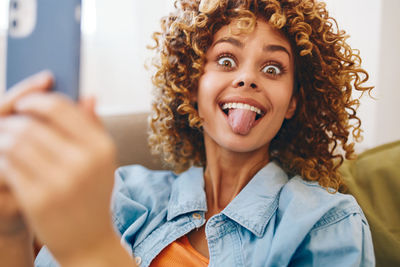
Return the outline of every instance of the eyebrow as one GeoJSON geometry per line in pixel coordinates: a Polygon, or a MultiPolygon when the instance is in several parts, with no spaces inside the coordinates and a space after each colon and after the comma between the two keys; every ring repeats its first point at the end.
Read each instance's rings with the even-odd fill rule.
{"type": "Polygon", "coordinates": [[[226,42],[231,44],[240,48],[243,48],[244,46],[244,44],[240,41],[237,39],[230,37],[225,37],[223,38],[222,38],[218,40],[212,45],[213,47],[217,45],[219,43],[221,43],[226,42]]]}
{"type": "MultiPolygon", "coordinates": [[[[225,37],[216,41],[212,46],[213,47],[217,45],[219,43],[225,43],[223,42],[229,43],[239,48],[243,48],[244,46],[244,45],[240,40],[230,37],[225,37]]],[[[263,51],[267,52],[271,52],[280,51],[287,53],[287,54],[291,59],[291,54],[284,46],[271,44],[272,45],[267,45],[263,47],[263,51]]]]}
{"type": "Polygon", "coordinates": [[[284,47],[280,45],[266,45],[268,46],[264,46],[263,49],[264,51],[269,52],[281,51],[287,53],[290,59],[291,57],[291,55],[289,51],[284,47]]]}

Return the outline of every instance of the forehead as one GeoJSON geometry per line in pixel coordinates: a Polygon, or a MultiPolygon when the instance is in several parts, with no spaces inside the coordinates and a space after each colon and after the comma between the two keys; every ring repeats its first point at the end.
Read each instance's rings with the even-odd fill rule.
{"type": "Polygon", "coordinates": [[[229,24],[224,26],[215,33],[213,39],[213,43],[214,43],[221,39],[229,37],[234,37],[239,38],[242,42],[246,42],[248,40],[254,40],[258,41],[262,45],[269,44],[273,44],[280,45],[284,47],[289,51],[291,51],[291,46],[288,40],[283,33],[273,27],[263,19],[257,19],[255,26],[253,30],[250,29],[242,30],[238,28],[238,20],[234,20],[229,24]]]}

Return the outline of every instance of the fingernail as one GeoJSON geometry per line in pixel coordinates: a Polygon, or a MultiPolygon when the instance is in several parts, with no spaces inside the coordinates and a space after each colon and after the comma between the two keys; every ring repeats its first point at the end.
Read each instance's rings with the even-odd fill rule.
{"type": "Polygon", "coordinates": [[[38,82],[42,83],[47,82],[50,80],[54,81],[54,77],[51,71],[47,70],[44,70],[34,75],[34,79],[38,82]]]}

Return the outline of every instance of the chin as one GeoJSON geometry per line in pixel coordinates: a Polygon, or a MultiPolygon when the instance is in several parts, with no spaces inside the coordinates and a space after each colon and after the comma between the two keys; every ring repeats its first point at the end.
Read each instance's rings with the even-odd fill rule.
{"type": "Polygon", "coordinates": [[[234,136],[225,136],[224,140],[221,140],[221,141],[219,145],[220,146],[227,150],[237,153],[247,153],[256,152],[260,150],[268,150],[269,143],[267,141],[263,140],[257,140],[257,139],[250,136],[251,135],[246,136],[242,136],[237,134],[231,134],[234,136]]]}

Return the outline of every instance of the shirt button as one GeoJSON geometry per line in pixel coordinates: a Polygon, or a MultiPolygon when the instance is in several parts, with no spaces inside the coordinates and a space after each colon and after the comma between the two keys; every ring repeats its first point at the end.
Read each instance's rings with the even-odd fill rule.
{"type": "Polygon", "coordinates": [[[198,220],[202,218],[202,216],[198,213],[193,213],[192,216],[194,219],[198,220]]]}
{"type": "Polygon", "coordinates": [[[138,256],[137,255],[134,259],[137,265],[140,265],[142,261],[141,257],[138,256]]]}

